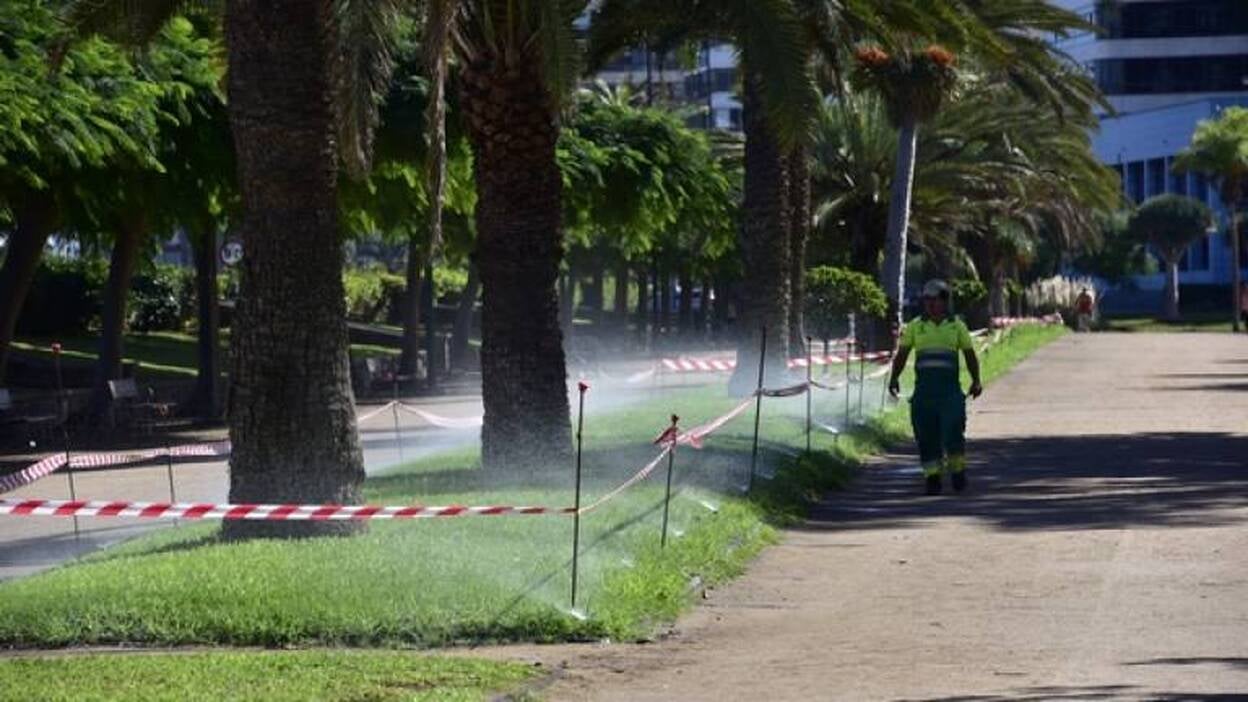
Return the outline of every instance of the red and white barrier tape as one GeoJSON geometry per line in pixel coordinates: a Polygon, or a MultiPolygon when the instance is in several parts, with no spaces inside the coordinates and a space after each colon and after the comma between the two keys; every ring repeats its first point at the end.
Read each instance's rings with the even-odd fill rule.
{"type": "Polygon", "coordinates": [[[480,516],[571,514],[576,510],[570,507],[508,506],[503,505],[469,506],[451,505],[445,506],[313,505],[284,504],[280,505],[180,503],[52,500],[37,499],[27,500],[0,499],[0,515],[79,517],[114,517],[290,521],[390,520],[480,516]]]}
{"type": "Polygon", "coordinates": [[[678,436],[677,443],[683,445],[687,445],[700,449],[705,438],[720,429],[725,425],[749,409],[755,402],[754,396],[751,396],[725,414],[709,422],[682,433],[678,436]]]}
{"type": "Polygon", "coordinates": [[[809,387],[806,381],[795,385],[781,388],[769,389],[763,389],[759,392],[765,397],[776,398],[782,398],[793,397],[805,393],[809,387]]]}
{"type": "MultiPolygon", "coordinates": [[[[90,453],[71,455],[70,462],[71,467],[89,469],[133,464],[168,456],[176,458],[218,458],[230,455],[231,448],[229,440],[216,442],[185,445],[128,452],[90,453]]],[[[8,492],[33,483],[63,468],[66,463],[66,454],[58,453],[47,457],[21,471],[0,477],[0,493],[8,492]]]]}
{"type": "Polygon", "coordinates": [[[638,471],[631,477],[609,492],[600,497],[591,504],[581,507],[580,513],[585,514],[598,508],[617,497],[628,489],[645,480],[653,473],[672,450],[671,445],[664,447],[660,453],[649,463],[638,471]]]}
{"type": "Polygon", "coordinates": [[[483,416],[467,417],[449,417],[429,412],[420,408],[403,403],[399,403],[399,408],[420,418],[427,423],[440,428],[462,430],[479,428],[483,426],[483,416]]]}
{"type": "Polygon", "coordinates": [[[357,416],[357,423],[365,423],[387,411],[391,410],[396,404],[400,404],[396,401],[392,400],[384,405],[366,413],[357,416]]]}
{"type": "Polygon", "coordinates": [[[1065,323],[1059,313],[1054,313],[1041,317],[995,317],[990,320],[991,327],[995,329],[1003,329],[1017,326],[1035,324],[1060,324],[1065,323]]]}

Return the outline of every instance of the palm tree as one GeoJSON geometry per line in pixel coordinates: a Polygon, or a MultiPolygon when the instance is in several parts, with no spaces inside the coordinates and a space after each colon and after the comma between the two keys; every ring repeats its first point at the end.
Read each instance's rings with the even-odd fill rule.
{"type": "MultiPolygon", "coordinates": [[[[397,6],[383,0],[345,0],[340,4],[290,0],[228,0],[225,9],[224,36],[227,49],[227,92],[241,200],[239,234],[244,246],[240,300],[232,333],[229,426],[232,443],[230,500],[234,502],[357,503],[364,474],[350,380],[337,191],[341,163],[352,173],[366,172],[378,100],[389,82],[391,33],[397,6]]],[[[69,16],[80,33],[100,32],[143,45],[176,13],[179,3],[111,1],[73,5],[69,16]]],[[[319,535],[360,531],[362,523],[230,521],[223,528],[227,537],[319,535]]]]}
{"type": "Polygon", "coordinates": [[[902,51],[891,55],[877,46],[857,52],[860,78],[864,84],[874,87],[883,97],[890,121],[899,131],[895,167],[891,183],[888,224],[881,281],[889,299],[888,322],[894,335],[900,330],[904,303],[906,251],[917,149],[919,124],[933,118],[952,89],[957,79],[953,53],[934,45],[922,51],[902,51]]]}
{"type": "Polygon", "coordinates": [[[1221,201],[1229,213],[1229,236],[1232,250],[1232,281],[1233,329],[1240,332],[1243,313],[1241,291],[1243,285],[1241,263],[1241,243],[1239,208],[1248,187],[1248,109],[1240,107],[1229,107],[1217,119],[1200,122],[1190,145],[1175,158],[1174,167],[1177,172],[1199,172],[1211,176],[1217,184],[1221,201]]]}
{"type": "Polygon", "coordinates": [[[767,377],[776,378],[784,372],[788,356],[792,262],[791,150],[808,140],[809,127],[817,109],[808,47],[796,2],[792,0],[605,0],[593,15],[591,26],[591,63],[601,63],[623,48],[642,44],[650,36],[662,36],[671,44],[731,41],[740,49],[744,130],[746,138],[743,219],[740,242],[745,278],[743,287],[744,307],[739,321],[738,366],[730,385],[741,391],[753,387],[764,327],[768,337],[767,377]]]}
{"type": "Polygon", "coordinates": [[[575,81],[577,48],[571,23],[585,10],[585,0],[467,0],[461,3],[451,36],[459,64],[460,99],[473,152],[478,201],[476,211],[477,242],[476,263],[482,286],[482,393],[485,415],[482,437],[482,461],[487,470],[527,470],[562,465],[570,455],[571,443],[565,360],[556,287],[563,250],[561,230],[561,176],[555,158],[561,103],[575,81]]]}

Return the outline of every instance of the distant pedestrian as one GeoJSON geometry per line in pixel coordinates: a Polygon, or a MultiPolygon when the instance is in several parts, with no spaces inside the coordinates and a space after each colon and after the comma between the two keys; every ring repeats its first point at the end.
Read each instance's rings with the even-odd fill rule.
{"type": "Polygon", "coordinates": [[[911,419],[922,466],[927,494],[934,495],[942,492],[942,473],[949,472],[954,491],[961,492],[967,487],[965,449],[966,399],[961,386],[958,353],[962,354],[971,377],[969,397],[979,397],[982,393],[979,364],[968,328],[961,320],[948,316],[950,289],[944,281],[933,280],[924,285],[922,298],[923,314],[906,325],[901,335],[890,378],[889,391],[896,398],[900,393],[899,378],[913,349],[916,354],[916,385],[911,401],[911,419]]]}
{"type": "Polygon", "coordinates": [[[1084,288],[1081,292],[1076,301],[1076,327],[1078,332],[1087,332],[1091,330],[1091,326],[1095,311],[1095,301],[1088,288],[1084,288]]]}

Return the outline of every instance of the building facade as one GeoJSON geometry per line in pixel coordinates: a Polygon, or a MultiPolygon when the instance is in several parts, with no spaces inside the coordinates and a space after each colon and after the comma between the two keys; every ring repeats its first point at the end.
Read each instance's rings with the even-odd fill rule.
{"type": "MultiPolygon", "coordinates": [[[[1133,204],[1162,193],[1179,193],[1205,201],[1219,213],[1218,231],[1191,246],[1181,266],[1181,284],[1229,285],[1233,264],[1225,209],[1204,175],[1179,175],[1170,170],[1174,156],[1188,145],[1199,121],[1215,118],[1227,106],[1248,106],[1248,0],[1050,0],[1054,4],[1076,12],[1101,29],[1054,42],[1094,75],[1116,113],[1104,115],[1093,145],[1099,159],[1119,172],[1125,194],[1133,204]]],[[[1161,274],[1142,277],[1136,282],[1146,290],[1160,289],[1164,282],[1161,274]]]]}

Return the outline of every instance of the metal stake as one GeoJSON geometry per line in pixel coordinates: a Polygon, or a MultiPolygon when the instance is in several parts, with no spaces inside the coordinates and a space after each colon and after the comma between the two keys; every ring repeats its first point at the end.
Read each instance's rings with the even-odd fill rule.
{"type": "Polygon", "coordinates": [[[758,381],[756,393],[756,409],[750,470],[748,481],[748,490],[752,491],[754,483],[758,456],[761,413],[764,386],[767,345],[767,330],[764,325],[761,330],[761,342],[759,366],[758,381]]]}
{"type": "Polygon", "coordinates": [[[670,439],[671,443],[668,452],[668,463],[666,481],[666,488],[662,526],[661,547],[665,549],[667,541],[670,503],[674,463],[677,441],[677,425],[679,417],[673,414],[671,418],[670,439]]]}
{"type": "MultiPolygon", "coordinates": [[[[166,442],[166,465],[169,488],[169,496],[170,504],[177,503],[173,470],[172,451],[171,447],[166,442]]],[[[175,518],[173,522],[175,526],[179,526],[179,520],[175,518]]]]}
{"type": "Polygon", "coordinates": [[[579,399],[575,472],[574,523],[572,566],[571,577],[571,606],[575,608],[577,595],[579,564],[580,513],[582,480],[583,429],[584,419],[584,408],[585,396],[589,388],[588,384],[582,381],[578,383],[579,399]]]}
{"type": "Polygon", "coordinates": [[[811,348],[812,344],[812,337],[806,336],[806,343],[807,351],[806,384],[806,451],[808,454],[811,450],[812,408],[812,400],[813,388],[811,384],[813,379],[812,375],[813,371],[812,352],[811,348]]]}
{"type": "Polygon", "coordinates": [[[398,410],[399,402],[399,378],[396,373],[393,385],[393,398],[391,407],[392,411],[395,439],[400,462],[404,462],[404,457],[398,410]]]}
{"type": "MultiPolygon", "coordinates": [[[[58,397],[64,417],[61,423],[65,456],[65,470],[71,501],[77,501],[75,483],[71,459],[70,442],[68,428],[69,414],[69,407],[64,388],[61,364],[61,352],[62,348],[59,343],[53,343],[51,349],[54,355],[54,363],[57,383],[58,397]]],[[[73,518],[73,528],[76,546],[80,543],[80,524],[76,514],[73,518]]]]}

